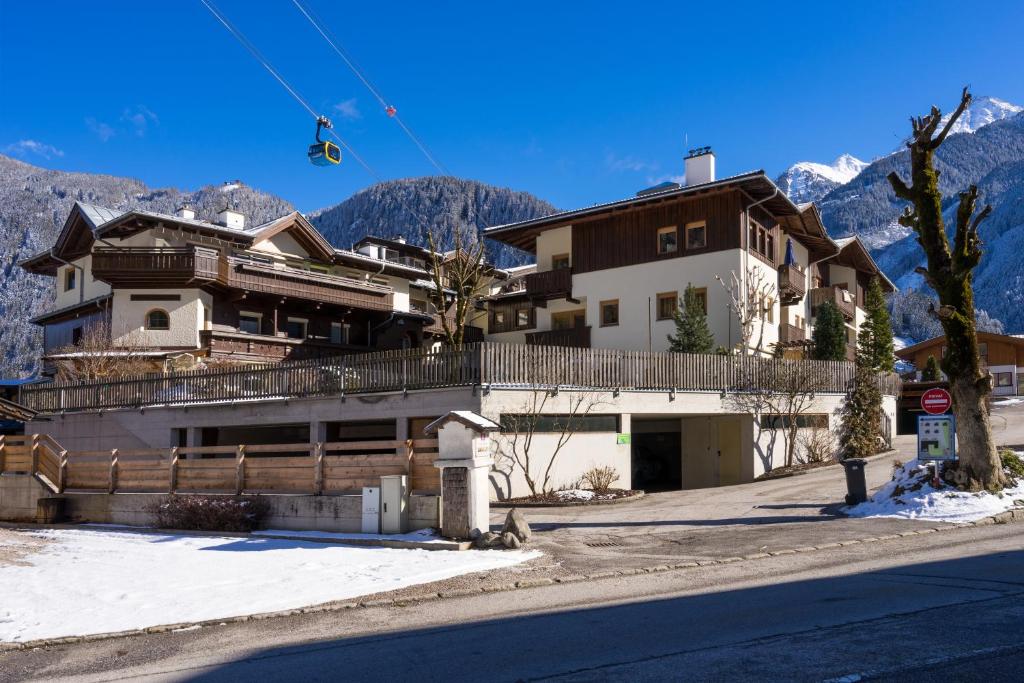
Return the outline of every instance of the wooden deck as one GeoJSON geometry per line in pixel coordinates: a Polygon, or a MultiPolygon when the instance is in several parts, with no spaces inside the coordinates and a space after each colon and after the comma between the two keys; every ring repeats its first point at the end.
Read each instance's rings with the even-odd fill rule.
{"type": "MultiPolygon", "coordinates": [[[[854,377],[853,363],[826,361],[797,361],[762,358],[557,347],[483,342],[466,345],[461,349],[387,351],[259,365],[240,368],[190,371],[128,377],[109,381],[56,382],[22,387],[20,403],[40,413],[107,409],[312,396],[332,396],[464,386],[568,386],[604,389],[722,392],[753,382],[770,387],[785,363],[809,363],[822,380],[823,392],[846,393],[854,377]]],[[[878,374],[879,385],[887,395],[899,394],[899,380],[895,374],[878,374]]]]}

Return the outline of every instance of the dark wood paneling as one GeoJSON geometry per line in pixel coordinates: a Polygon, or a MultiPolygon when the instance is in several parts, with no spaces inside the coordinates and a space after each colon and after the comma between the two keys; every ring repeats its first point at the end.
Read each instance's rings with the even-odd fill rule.
{"type": "Polygon", "coordinates": [[[728,192],[614,214],[602,219],[572,225],[572,260],[574,273],[581,273],[731,249],[741,248],[741,226],[742,204],[739,192],[728,192]],[[686,250],[685,224],[701,220],[707,223],[707,247],[697,250],[686,250]],[[679,229],[679,251],[669,254],[657,254],[657,229],[673,225],[679,229]]]}
{"type": "Polygon", "coordinates": [[[536,315],[534,306],[524,297],[513,298],[493,301],[488,305],[489,325],[489,333],[497,333],[536,328],[536,315]],[[516,327],[516,310],[524,308],[529,309],[529,325],[525,327],[516,327]],[[496,318],[498,313],[504,314],[504,323],[498,325],[496,318]]]}

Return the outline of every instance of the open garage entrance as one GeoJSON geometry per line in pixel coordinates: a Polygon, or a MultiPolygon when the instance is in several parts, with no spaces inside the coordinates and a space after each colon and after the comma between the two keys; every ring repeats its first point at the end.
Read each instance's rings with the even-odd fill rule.
{"type": "Polygon", "coordinates": [[[633,417],[631,429],[631,461],[632,487],[649,492],[677,490],[682,489],[681,423],[679,418],[639,418],[633,417]]]}

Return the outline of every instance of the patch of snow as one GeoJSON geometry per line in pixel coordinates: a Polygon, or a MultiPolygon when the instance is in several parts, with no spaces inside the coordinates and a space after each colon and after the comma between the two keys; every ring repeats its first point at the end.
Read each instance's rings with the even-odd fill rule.
{"type": "Polygon", "coordinates": [[[402,534],[374,534],[316,531],[268,530],[253,531],[250,536],[288,536],[301,539],[344,540],[380,540],[407,541],[419,543],[450,543],[450,541],[438,535],[435,530],[428,528],[402,534]]]}
{"type": "Polygon", "coordinates": [[[465,574],[508,567],[539,556],[538,551],[437,551],[347,546],[306,541],[247,537],[194,536],[170,533],[141,533],[75,529],[49,529],[23,533],[28,538],[49,541],[24,558],[28,566],[4,566],[0,583],[0,641],[9,642],[137,629],[155,625],[199,621],[296,608],[412,586],[465,574]]]}
{"type": "Polygon", "coordinates": [[[226,182],[219,188],[221,192],[226,193],[240,188],[241,186],[240,182],[237,181],[233,182],[226,182]]]}
{"type": "Polygon", "coordinates": [[[993,408],[999,408],[1011,406],[1019,404],[1024,403],[1024,398],[1009,398],[1007,399],[994,399],[992,404],[993,408]]]}
{"type": "Polygon", "coordinates": [[[945,484],[937,489],[931,485],[931,465],[915,459],[896,470],[892,480],[883,486],[865,503],[845,507],[843,512],[853,517],[881,517],[914,519],[958,523],[972,522],[1016,507],[1014,500],[1024,499],[1024,479],[999,494],[984,492],[974,493],[958,491],[955,487],[945,484]]]}
{"type": "Polygon", "coordinates": [[[790,169],[807,173],[822,177],[840,185],[848,183],[870,164],[848,154],[842,154],[830,164],[804,161],[795,163],[790,169]]]}
{"type": "Polygon", "coordinates": [[[572,489],[568,490],[555,491],[553,494],[561,500],[566,502],[573,501],[585,502],[594,499],[595,495],[593,491],[581,489],[572,489]]]}
{"type": "Polygon", "coordinates": [[[896,351],[907,347],[912,346],[916,343],[913,339],[907,337],[893,336],[894,347],[896,351]]]}
{"type": "MultiPolygon", "coordinates": [[[[971,103],[951,129],[951,134],[958,133],[972,133],[984,126],[1013,116],[1024,111],[1024,107],[1016,105],[997,98],[986,96],[980,96],[972,99],[971,103]]],[[[953,113],[949,112],[942,117],[940,128],[944,126],[953,113]]]]}

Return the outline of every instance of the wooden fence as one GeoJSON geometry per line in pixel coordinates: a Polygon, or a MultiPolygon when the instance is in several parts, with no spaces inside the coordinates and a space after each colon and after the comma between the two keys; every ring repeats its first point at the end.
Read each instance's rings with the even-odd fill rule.
{"type": "MultiPolygon", "coordinates": [[[[768,359],[764,358],[523,345],[482,342],[465,345],[462,349],[388,351],[224,369],[200,370],[97,380],[29,385],[22,388],[20,402],[36,411],[46,413],[165,405],[382,392],[478,385],[509,386],[554,386],[614,389],[704,391],[715,392],[735,390],[739,387],[772,386],[790,374],[798,362],[821,393],[843,393],[849,389],[855,372],[852,362],[768,359]]],[[[880,373],[877,379],[884,394],[899,394],[899,378],[894,374],[880,373]]]]}
{"type": "Polygon", "coordinates": [[[437,452],[437,439],[400,441],[328,442],[301,444],[247,445],[158,449],[117,449],[97,451],[66,451],[49,436],[0,437],[0,474],[34,474],[54,491],[158,493],[223,493],[234,494],[275,493],[321,495],[358,493],[366,486],[379,486],[381,475],[405,474],[409,476],[409,490],[420,493],[437,493],[440,489],[439,471],[433,465],[437,452]]]}

